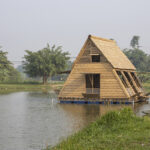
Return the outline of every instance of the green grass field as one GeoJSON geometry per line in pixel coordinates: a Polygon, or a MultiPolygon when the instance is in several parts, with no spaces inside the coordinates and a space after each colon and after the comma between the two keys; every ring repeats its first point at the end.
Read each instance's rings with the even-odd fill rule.
{"type": "MultiPolygon", "coordinates": [[[[39,90],[37,91],[42,90],[48,90],[52,89],[57,91],[58,92],[60,91],[63,86],[64,82],[65,81],[60,81],[56,82],[53,82],[49,84],[44,85],[37,82],[36,84],[36,82],[30,83],[16,83],[18,84],[12,83],[14,84],[8,84],[0,83],[0,94],[5,93],[13,92],[22,91],[32,91],[39,90]]],[[[150,92],[150,84],[148,81],[147,83],[143,83],[143,86],[146,92],[150,92]]]]}
{"type": "Polygon", "coordinates": [[[51,89],[54,90],[59,91],[62,87],[64,83],[65,82],[61,81],[59,82],[54,82],[44,85],[37,82],[38,83],[20,83],[14,84],[16,83],[10,84],[8,84],[0,83],[0,94],[11,93],[11,92],[24,91],[36,91],[51,90],[51,89]]]}
{"type": "Polygon", "coordinates": [[[37,90],[35,91],[47,90],[51,89],[51,86],[49,85],[35,84],[0,84],[0,94],[11,93],[11,92],[24,91],[34,91],[37,90]]]}
{"type": "Polygon", "coordinates": [[[149,150],[150,148],[150,118],[147,117],[141,118],[135,116],[131,109],[127,108],[125,108],[121,111],[115,111],[109,112],[105,115],[82,130],[69,137],[65,140],[63,141],[55,147],[49,148],[46,149],[49,150],[149,150]]]}
{"type": "Polygon", "coordinates": [[[148,83],[143,83],[143,86],[146,92],[150,92],[150,82],[146,82],[148,83]]]}

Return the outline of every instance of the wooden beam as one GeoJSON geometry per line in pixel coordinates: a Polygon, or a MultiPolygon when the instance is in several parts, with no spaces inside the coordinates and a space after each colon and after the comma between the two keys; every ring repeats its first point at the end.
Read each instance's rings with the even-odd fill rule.
{"type": "Polygon", "coordinates": [[[141,93],[141,91],[135,82],[135,81],[130,73],[131,72],[127,72],[130,77],[132,81],[133,85],[139,94],[140,91],[141,93]]]}
{"type": "MultiPolygon", "coordinates": [[[[133,89],[131,85],[125,75],[123,71],[120,71],[124,78],[127,84],[132,91],[133,95],[136,94],[133,89]]],[[[132,95],[131,94],[131,96],[132,96],[132,95]]]]}
{"type": "Polygon", "coordinates": [[[113,73],[119,82],[124,92],[128,99],[130,97],[129,93],[127,91],[122,82],[118,76],[115,70],[113,68],[113,73]]]}

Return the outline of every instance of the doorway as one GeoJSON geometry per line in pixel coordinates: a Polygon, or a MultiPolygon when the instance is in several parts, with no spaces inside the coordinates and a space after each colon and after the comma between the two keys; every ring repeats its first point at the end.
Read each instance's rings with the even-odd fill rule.
{"type": "Polygon", "coordinates": [[[96,94],[100,95],[100,74],[87,74],[85,75],[86,85],[86,93],[89,94],[96,94]]]}

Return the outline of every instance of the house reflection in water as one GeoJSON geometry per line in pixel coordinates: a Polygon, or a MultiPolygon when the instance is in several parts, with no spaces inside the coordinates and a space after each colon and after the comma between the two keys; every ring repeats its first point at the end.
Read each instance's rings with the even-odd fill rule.
{"type": "Polygon", "coordinates": [[[79,121],[75,122],[74,128],[78,129],[83,127],[87,125],[91,122],[95,121],[98,117],[100,117],[105,114],[109,111],[115,110],[119,110],[125,107],[128,107],[133,108],[133,105],[95,105],[89,104],[91,105],[84,104],[80,105],[76,104],[59,104],[64,111],[66,111],[67,115],[72,116],[70,117],[74,119],[72,120],[77,120],[79,121]]]}

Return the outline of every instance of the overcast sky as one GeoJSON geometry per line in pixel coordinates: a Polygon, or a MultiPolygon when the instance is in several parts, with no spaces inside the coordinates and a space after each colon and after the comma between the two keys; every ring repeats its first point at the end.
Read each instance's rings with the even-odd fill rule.
{"type": "Polygon", "coordinates": [[[133,35],[138,35],[141,37],[140,44],[147,53],[150,53],[150,0],[0,0],[0,44],[3,48],[3,50],[8,51],[8,56],[10,60],[21,60],[25,53],[24,50],[28,49],[29,50],[36,51],[45,47],[48,42],[51,45],[56,44],[57,46],[62,45],[64,51],[69,51],[71,54],[71,56],[77,56],[84,42],[89,34],[106,38],[112,38],[116,40],[121,49],[127,48],[133,35]]]}

